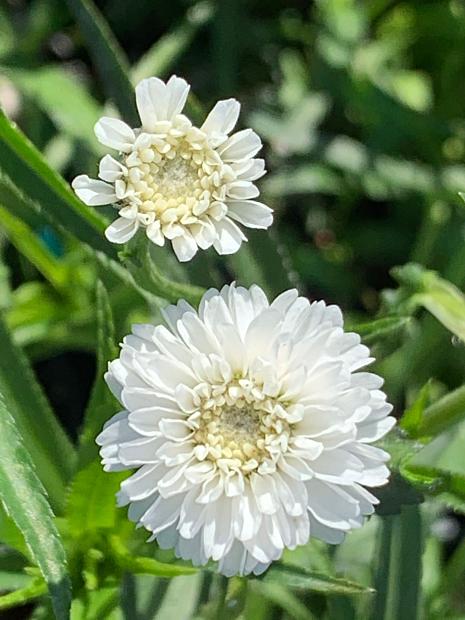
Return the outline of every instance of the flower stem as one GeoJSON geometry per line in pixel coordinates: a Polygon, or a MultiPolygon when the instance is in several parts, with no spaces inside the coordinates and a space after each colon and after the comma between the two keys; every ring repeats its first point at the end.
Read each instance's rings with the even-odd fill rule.
{"type": "Polygon", "coordinates": [[[196,307],[205,291],[203,288],[188,284],[174,281],[164,276],[153,260],[150,251],[150,241],[144,236],[140,235],[134,245],[128,244],[125,248],[124,252],[120,252],[120,259],[133,276],[137,283],[143,288],[158,297],[160,297],[172,303],[176,303],[179,299],[184,299],[196,307]]]}

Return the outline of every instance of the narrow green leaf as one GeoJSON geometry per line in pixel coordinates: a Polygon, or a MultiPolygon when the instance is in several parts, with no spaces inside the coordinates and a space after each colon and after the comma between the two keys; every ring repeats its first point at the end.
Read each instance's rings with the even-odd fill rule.
{"type": "Polygon", "coordinates": [[[335,594],[362,594],[373,593],[372,589],[345,579],[331,576],[286,565],[274,565],[269,569],[261,580],[265,583],[273,584],[277,583],[292,589],[313,591],[328,595],[335,594]]]}
{"type": "Polygon", "coordinates": [[[300,601],[295,594],[284,586],[278,583],[267,583],[256,580],[251,582],[251,588],[257,591],[263,598],[268,600],[285,611],[287,616],[296,620],[314,620],[314,616],[302,601],[300,601]]]}
{"type": "Polygon", "coordinates": [[[400,427],[410,435],[414,436],[422,421],[424,411],[430,399],[431,385],[431,380],[422,387],[414,401],[410,407],[406,409],[400,421],[400,427]]]}
{"type": "MultiPolygon", "coordinates": [[[[47,592],[47,585],[42,581],[38,581],[2,596],[0,596],[0,610],[4,610],[28,603],[41,596],[47,592]]],[[[67,618],[66,614],[58,617],[67,618]]]]}
{"type": "Polygon", "coordinates": [[[30,261],[57,290],[62,290],[65,286],[67,278],[67,270],[53,255],[45,245],[29,227],[19,219],[14,216],[6,209],[0,205],[0,225],[6,232],[10,240],[13,244],[23,255],[27,257],[30,261]]]}
{"type": "Polygon", "coordinates": [[[411,428],[409,431],[410,436],[414,438],[435,436],[451,427],[465,418],[465,386],[461,386],[438,400],[425,409],[421,419],[418,423],[415,428],[411,428]]]}
{"type": "Polygon", "coordinates": [[[376,593],[374,598],[370,620],[384,620],[388,597],[389,589],[389,581],[393,527],[395,517],[392,515],[387,515],[379,520],[378,526],[380,529],[380,534],[378,537],[378,546],[375,558],[376,562],[374,582],[374,586],[376,593]]]}
{"type": "Polygon", "coordinates": [[[405,330],[411,322],[411,317],[399,317],[386,317],[368,322],[346,326],[347,331],[353,331],[359,334],[365,344],[370,345],[380,340],[394,336],[396,336],[405,330]]]}
{"type": "MultiPolygon", "coordinates": [[[[23,572],[0,570],[0,591],[11,591],[26,587],[30,585],[31,580],[30,576],[23,572]]],[[[0,606],[1,604],[1,597],[0,599],[0,606]]]]}
{"type": "Polygon", "coordinates": [[[418,608],[421,572],[422,538],[422,526],[420,510],[418,506],[404,506],[400,515],[395,517],[392,539],[389,585],[389,592],[387,602],[387,607],[384,617],[388,620],[416,620],[419,612],[418,608]]]}
{"type": "Polygon", "coordinates": [[[135,104],[133,88],[129,76],[129,66],[124,54],[105,19],[91,0],[66,0],[68,6],[78,23],[97,71],[104,85],[108,97],[114,101],[125,121],[136,127],[139,122],[135,104]]]}
{"type": "Polygon", "coordinates": [[[37,563],[50,591],[55,614],[58,620],[66,620],[69,616],[70,596],[70,584],[66,564],[66,557],[59,534],[53,520],[53,514],[40,481],[36,474],[28,452],[25,448],[23,439],[16,428],[13,417],[8,411],[2,398],[0,398],[0,430],[2,438],[0,445],[0,498],[6,510],[22,532],[31,555],[37,563]]]}
{"type": "Polygon", "coordinates": [[[142,79],[153,76],[164,77],[182,54],[187,50],[199,29],[209,21],[213,13],[213,8],[211,4],[207,2],[200,2],[188,9],[185,16],[180,23],[159,39],[156,42],[141,58],[131,72],[132,81],[135,85],[142,79]]]}
{"type": "Polygon", "coordinates": [[[97,365],[95,381],[85,414],[83,430],[81,435],[78,453],[79,467],[84,467],[96,457],[98,452],[95,442],[95,437],[102,428],[104,422],[115,413],[117,405],[103,378],[109,362],[117,356],[118,352],[115,342],[114,326],[112,312],[107,291],[101,281],[97,281],[96,294],[97,324],[97,365]]]}
{"type": "Polygon", "coordinates": [[[174,617],[177,620],[190,620],[195,618],[195,608],[199,595],[202,574],[200,572],[196,575],[179,577],[170,581],[162,602],[155,616],[156,620],[173,620],[174,617]]]}
{"type": "Polygon", "coordinates": [[[170,578],[182,575],[193,575],[199,572],[198,569],[190,566],[183,566],[175,564],[167,564],[145,556],[132,556],[120,539],[115,536],[111,536],[109,542],[117,564],[125,571],[136,574],[149,574],[161,577],[170,578]]]}
{"type": "Polygon", "coordinates": [[[77,538],[84,537],[97,530],[114,528],[116,521],[116,513],[117,509],[115,495],[118,490],[121,481],[127,476],[127,472],[115,473],[110,476],[104,472],[99,462],[95,461],[79,471],[72,483],[67,502],[67,521],[70,535],[77,538]]]}
{"type": "Polygon", "coordinates": [[[0,316],[0,345],[3,361],[0,365],[0,389],[6,401],[20,433],[28,439],[28,448],[40,478],[48,493],[55,510],[63,508],[65,484],[73,469],[74,463],[74,448],[52,412],[44,395],[34,376],[26,357],[13,341],[8,329],[0,316]]]}
{"type": "Polygon", "coordinates": [[[0,169],[20,191],[34,201],[41,212],[48,220],[62,229],[65,233],[72,234],[95,249],[102,250],[111,256],[115,256],[115,249],[104,239],[103,232],[106,225],[105,220],[95,211],[90,209],[80,201],[60,175],[51,169],[40,152],[0,110],[0,169]]]}

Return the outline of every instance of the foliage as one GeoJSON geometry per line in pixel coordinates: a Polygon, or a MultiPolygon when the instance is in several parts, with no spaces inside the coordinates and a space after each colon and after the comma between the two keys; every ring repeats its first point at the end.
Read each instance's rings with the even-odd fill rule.
{"type": "Polygon", "coordinates": [[[320,0],[310,5],[294,2],[209,1],[139,2],[129,10],[124,0],[36,0],[30,3],[7,2],[0,6],[0,184],[0,436],[0,610],[33,602],[34,618],[67,618],[70,604],[72,620],[100,618],[230,620],[338,618],[459,618],[464,616],[465,552],[463,529],[465,510],[465,294],[465,208],[458,192],[465,191],[465,101],[461,88],[465,65],[464,8],[460,2],[320,0]],[[210,567],[200,571],[148,543],[115,505],[114,494],[125,474],[104,474],[98,462],[95,435],[118,406],[101,379],[108,361],[116,355],[118,342],[133,322],[160,321],[160,307],[182,297],[196,304],[204,288],[235,280],[246,285],[256,282],[272,296],[294,285],[305,296],[337,302],[348,313],[347,323],[372,349],[400,424],[382,445],[391,454],[392,478],[388,486],[376,491],[381,503],[368,524],[334,549],[315,541],[286,555],[260,579],[222,578],[210,567]],[[104,109],[131,122],[135,114],[133,84],[153,73],[163,77],[175,72],[193,82],[200,99],[189,98],[189,115],[201,119],[216,98],[234,96],[243,102],[246,121],[264,137],[268,175],[259,183],[266,202],[274,207],[277,221],[270,233],[253,232],[238,254],[224,259],[205,251],[182,268],[168,251],[131,243],[119,253],[102,235],[109,211],[83,206],[67,184],[78,172],[94,173],[100,150],[91,129],[104,109]]]}

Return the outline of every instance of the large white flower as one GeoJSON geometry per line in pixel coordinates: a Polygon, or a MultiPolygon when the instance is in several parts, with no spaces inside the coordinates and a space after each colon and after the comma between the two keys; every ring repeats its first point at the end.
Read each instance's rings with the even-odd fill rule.
{"type": "Polygon", "coordinates": [[[114,204],[120,215],[106,230],[107,239],[115,243],[125,243],[132,238],[139,228],[143,228],[148,238],[157,245],[163,246],[166,239],[170,240],[177,257],[182,261],[190,260],[199,248],[206,249],[212,245],[219,254],[235,253],[246,238],[236,222],[250,228],[268,229],[272,222],[272,210],[255,199],[260,193],[253,182],[265,174],[264,160],[254,158],[262,145],[259,136],[249,128],[230,135],[238,120],[240,105],[235,99],[219,101],[213,108],[199,129],[182,113],[190,87],[183,79],[173,76],[165,83],[156,77],[143,80],[136,86],[136,101],[142,126],[134,130],[119,119],[103,117],[96,124],[95,133],[101,143],[119,152],[116,159],[109,155],[104,156],[99,165],[99,181],[82,174],[74,179],[72,186],[82,202],[93,206],[114,204]]]}
{"type": "Polygon", "coordinates": [[[312,536],[331,543],[340,543],[349,529],[360,527],[378,501],[366,488],[385,484],[390,473],[385,464],[390,455],[370,444],[384,435],[394,424],[379,376],[360,370],[373,360],[357,334],[344,332],[341,310],[321,301],[311,303],[291,289],[270,303],[257,285],[248,289],[226,286],[219,292],[212,288],[203,297],[198,312],[183,301],[164,310],[168,326],[134,325],[132,334],[124,339],[120,358],[110,363],[106,381],[125,409],[111,419],[97,439],[106,472],[138,468],[122,485],[117,497],[119,506],[129,505],[129,518],[151,531],[161,548],[174,548],[178,556],[201,566],[213,558],[224,575],[260,573],[285,550],[303,544],[312,536]]]}

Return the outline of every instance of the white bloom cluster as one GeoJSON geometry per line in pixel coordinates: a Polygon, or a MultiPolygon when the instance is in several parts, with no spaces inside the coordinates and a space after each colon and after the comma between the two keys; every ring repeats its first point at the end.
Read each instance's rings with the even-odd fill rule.
{"type": "Polygon", "coordinates": [[[138,470],[122,483],[118,496],[119,506],[129,505],[129,518],[148,529],[162,548],[175,548],[177,556],[202,566],[210,559],[219,562],[219,570],[226,575],[260,573],[286,549],[304,544],[312,536],[334,544],[342,541],[346,532],[363,524],[365,516],[373,512],[377,499],[366,489],[387,483],[389,454],[371,445],[394,425],[379,376],[362,370],[372,359],[357,334],[344,332],[340,308],[320,302],[311,303],[290,289],[270,303],[261,289],[226,286],[220,291],[210,289],[204,296],[197,311],[184,301],[165,309],[167,326],[135,325],[132,334],[124,339],[120,358],[110,363],[106,381],[125,409],[110,420],[97,439],[106,471],[138,470]]]}
{"type": "Polygon", "coordinates": [[[119,152],[116,159],[109,155],[104,156],[99,165],[99,179],[92,179],[85,175],[77,176],[71,184],[79,198],[89,206],[114,204],[120,216],[106,230],[107,239],[115,243],[127,243],[141,227],[153,243],[162,246],[168,238],[180,262],[190,260],[198,250],[213,246],[219,254],[235,253],[246,238],[237,223],[249,228],[267,229],[272,223],[272,210],[255,199],[260,194],[254,182],[266,173],[264,160],[255,158],[262,145],[259,136],[249,128],[231,134],[238,120],[240,105],[235,99],[219,101],[213,108],[199,129],[182,113],[190,87],[183,79],[173,76],[165,83],[156,77],[143,80],[136,86],[136,101],[142,127],[133,129],[119,119],[102,117],[95,126],[95,133],[100,143],[119,152]]]}

